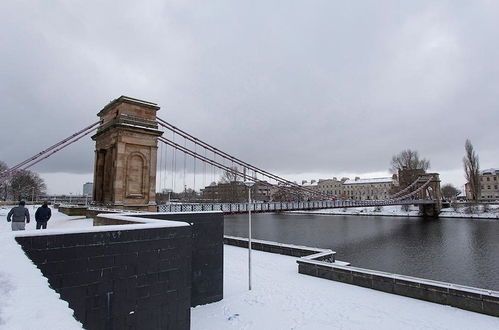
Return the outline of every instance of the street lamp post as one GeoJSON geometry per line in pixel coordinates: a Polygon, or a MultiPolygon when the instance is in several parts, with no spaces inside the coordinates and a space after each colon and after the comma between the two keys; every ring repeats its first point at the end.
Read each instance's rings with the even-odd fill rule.
{"type": "Polygon", "coordinates": [[[248,278],[249,290],[251,290],[251,257],[252,241],[252,237],[251,216],[251,189],[254,184],[254,182],[250,181],[245,181],[244,183],[248,189],[248,278]]]}

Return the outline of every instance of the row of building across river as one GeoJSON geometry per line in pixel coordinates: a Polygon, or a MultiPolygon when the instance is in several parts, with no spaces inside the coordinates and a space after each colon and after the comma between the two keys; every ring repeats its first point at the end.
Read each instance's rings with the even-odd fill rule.
{"type": "MultiPolygon", "coordinates": [[[[369,178],[363,179],[356,177],[355,179],[343,178],[321,179],[308,181],[304,180],[298,185],[320,193],[333,199],[373,200],[386,199],[396,190],[399,185],[397,174],[391,177],[369,178]]],[[[233,181],[235,182],[217,183],[214,182],[202,189],[197,197],[206,200],[212,200],[226,202],[237,202],[244,201],[247,197],[247,190],[242,181],[233,181]]],[[[481,170],[480,178],[481,188],[481,200],[486,201],[499,200],[499,168],[481,170]]],[[[273,186],[257,182],[252,190],[254,200],[263,202],[276,201],[286,201],[291,196],[284,196],[280,194],[282,186],[277,185],[273,186]]],[[[48,200],[56,200],[60,202],[90,203],[92,199],[93,183],[85,183],[83,186],[83,196],[58,196],[47,196],[48,200]]],[[[317,199],[317,195],[312,194],[302,193],[302,199],[307,200],[312,200],[317,199]]],[[[465,185],[465,191],[466,196],[470,195],[468,185],[465,185]]],[[[166,194],[172,191],[168,191],[162,192],[166,194]]]]}
{"type": "MultiPolygon", "coordinates": [[[[397,177],[395,174],[393,177],[362,179],[358,177],[354,179],[345,178],[321,179],[317,181],[313,180],[310,182],[304,181],[295,188],[285,187],[278,185],[271,185],[263,183],[256,183],[252,191],[254,200],[263,202],[274,201],[280,201],[287,200],[298,195],[305,200],[321,199],[322,195],[330,198],[364,200],[371,200],[386,199],[398,184],[397,177]],[[298,189],[301,187],[307,188],[307,190],[298,189]],[[315,191],[321,194],[314,194],[315,191]]],[[[201,195],[203,199],[216,200],[230,202],[238,202],[245,199],[247,190],[242,181],[232,181],[234,182],[217,183],[213,183],[201,190],[201,195]]]]}

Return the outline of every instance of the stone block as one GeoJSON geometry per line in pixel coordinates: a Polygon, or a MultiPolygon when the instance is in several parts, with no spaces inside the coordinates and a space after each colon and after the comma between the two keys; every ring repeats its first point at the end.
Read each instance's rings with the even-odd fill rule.
{"type": "Polygon", "coordinates": [[[331,267],[323,266],[317,266],[317,275],[318,277],[330,280],[332,279],[332,275],[333,271],[332,271],[331,267]]]}
{"type": "Polygon", "coordinates": [[[483,303],[481,299],[477,299],[470,297],[463,293],[455,290],[452,290],[449,294],[447,298],[447,303],[452,306],[468,310],[477,312],[481,312],[484,310],[483,303]]]}
{"type": "Polygon", "coordinates": [[[484,295],[482,295],[483,312],[489,315],[498,316],[499,316],[499,297],[490,296],[484,295]]]}
{"type": "Polygon", "coordinates": [[[395,282],[393,278],[381,276],[373,275],[372,278],[372,288],[381,291],[389,293],[393,293],[394,291],[394,284],[395,282]]]}
{"type": "Polygon", "coordinates": [[[419,286],[419,284],[414,282],[396,279],[395,280],[393,293],[417,299],[424,299],[425,295],[424,297],[423,290],[419,286]]]}
{"type": "Polygon", "coordinates": [[[298,270],[300,274],[304,274],[313,276],[317,276],[317,268],[314,266],[316,265],[304,263],[303,262],[298,264],[298,270]]]}
{"type": "Polygon", "coordinates": [[[337,268],[333,268],[332,270],[331,279],[337,281],[350,284],[353,284],[353,276],[351,271],[337,268]]]}
{"type": "Polygon", "coordinates": [[[420,283],[420,287],[422,291],[422,297],[421,299],[432,302],[443,304],[448,304],[448,298],[449,292],[448,288],[433,285],[422,283],[420,283]]]}
{"type": "Polygon", "coordinates": [[[358,272],[352,272],[352,283],[355,285],[361,286],[363,287],[372,288],[372,275],[358,272]]]}

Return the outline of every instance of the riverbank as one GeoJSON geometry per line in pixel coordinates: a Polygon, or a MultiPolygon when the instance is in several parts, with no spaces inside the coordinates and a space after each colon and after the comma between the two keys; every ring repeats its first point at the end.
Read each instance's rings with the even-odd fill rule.
{"type": "MultiPolygon", "coordinates": [[[[337,282],[333,282],[297,273],[296,258],[257,251],[253,251],[253,291],[247,291],[247,249],[229,246],[224,246],[224,299],[219,302],[193,308],[191,314],[192,329],[324,329],[440,329],[499,329],[499,318],[385,293],[337,282]]],[[[5,261],[0,267],[0,292],[4,298],[0,307],[0,327],[29,329],[38,327],[54,329],[80,329],[81,325],[71,317],[72,311],[48,285],[47,281],[36,267],[24,254],[21,248],[13,239],[9,224],[4,220],[8,209],[0,209],[3,220],[0,224],[0,244],[5,247],[0,253],[0,260],[5,261]],[[26,314],[20,305],[31,312],[26,314]]],[[[92,227],[92,220],[79,217],[69,217],[53,209],[53,217],[49,222],[49,228],[55,229],[92,227]]],[[[27,231],[34,230],[34,221],[27,225],[27,231]]],[[[255,226],[258,222],[259,215],[255,215],[255,226]]],[[[243,214],[245,229],[247,216],[243,214]]],[[[354,239],[357,246],[360,240],[354,239]]],[[[305,223],[309,229],[311,223],[305,223]]]]}
{"type": "MultiPolygon", "coordinates": [[[[363,207],[336,209],[324,209],[308,211],[290,211],[287,213],[296,214],[306,214],[329,215],[344,215],[367,216],[384,216],[407,217],[421,217],[418,207],[413,206],[409,206],[405,208],[401,206],[385,206],[381,207],[363,207]]],[[[457,209],[451,208],[442,209],[442,211],[439,217],[452,218],[488,219],[499,219],[499,206],[493,204],[485,213],[480,205],[476,213],[467,213],[467,208],[463,206],[457,209]]]]}
{"type": "Polygon", "coordinates": [[[207,330],[214,329],[402,329],[497,329],[499,325],[499,318],[466,311],[455,308],[390,294],[346,284],[313,277],[297,273],[296,258],[257,251],[252,253],[253,281],[252,292],[247,289],[247,249],[231,246],[224,246],[224,299],[219,302],[194,308],[191,313],[191,328],[207,330]]]}

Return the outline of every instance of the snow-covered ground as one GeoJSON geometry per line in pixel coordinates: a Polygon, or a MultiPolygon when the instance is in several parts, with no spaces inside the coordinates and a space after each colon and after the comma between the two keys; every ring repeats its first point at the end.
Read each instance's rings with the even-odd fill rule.
{"type": "Polygon", "coordinates": [[[247,249],[230,246],[224,246],[224,299],[219,302],[192,308],[191,325],[192,330],[229,329],[307,329],[314,330],[331,329],[499,329],[499,318],[466,311],[451,307],[380,292],[360,287],[299,274],[297,270],[296,258],[257,251],[252,253],[253,267],[253,289],[250,293],[247,289],[247,249]]]}
{"type": "MultiPolygon", "coordinates": [[[[231,246],[224,246],[224,299],[219,302],[193,308],[191,319],[192,329],[382,329],[499,329],[499,319],[450,307],[417,300],[299,274],[297,270],[296,258],[257,251],[253,252],[253,291],[247,292],[247,250],[231,246]]],[[[47,281],[36,267],[25,255],[14,239],[14,235],[5,219],[10,207],[2,207],[0,211],[0,305],[0,329],[81,329],[81,324],[74,319],[67,303],[59,299],[59,295],[48,287],[47,281]]],[[[48,225],[51,229],[87,228],[92,226],[92,220],[79,217],[70,217],[53,210],[53,216],[48,225]]],[[[26,230],[35,230],[35,223],[33,218],[26,230]]],[[[35,208],[28,207],[33,217],[35,208]]]]}
{"type": "MultiPolygon", "coordinates": [[[[93,224],[92,219],[87,219],[82,216],[68,216],[64,214],[59,212],[55,209],[51,209],[52,211],[52,216],[48,223],[47,229],[85,228],[92,227],[93,224]]],[[[0,233],[5,232],[11,232],[11,223],[7,222],[6,219],[8,213],[13,206],[2,206],[0,209],[0,233]]],[[[36,210],[40,205],[35,206],[27,206],[28,210],[29,210],[31,219],[30,223],[26,225],[26,230],[36,230],[36,223],[34,217],[36,210]]]]}
{"type": "MultiPolygon", "coordinates": [[[[0,329],[58,329],[63,330],[82,329],[81,324],[72,317],[73,311],[68,307],[68,303],[60,299],[59,294],[49,288],[47,279],[43,277],[39,269],[26,257],[21,248],[14,238],[14,234],[11,230],[11,224],[5,220],[10,207],[0,207],[0,214],[0,329]]],[[[49,228],[89,227],[93,224],[90,219],[82,220],[74,220],[82,217],[70,217],[53,210],[53,217],[49,222],[49,228]]],[[[33,220],[27,225],[27,230],[36,230],[34,218],[35,209],[28,207],[33,220]]]]}
{"type": "MultiPolygon", "coordinates": [[[[406,210],[400,206],[390,205],[392,206],[384,206],[379,208],[371,207],[342,208],[330,209],[325,209],[310,211],[290,211],[294,213],[299,213],[332,215],[362,215],[385,216],[406,216],[415,217],[420,216],[418,207],[410,206],[406,210]]],[[[499,205],[491,205],[488,211],[484,212],[481,205],[474,213],[466,213],[466,206],[461,206],[456,210],[453,208],[443,208],[439,217],[466,218],[476,218],[499,219],[499,205]]]]}

